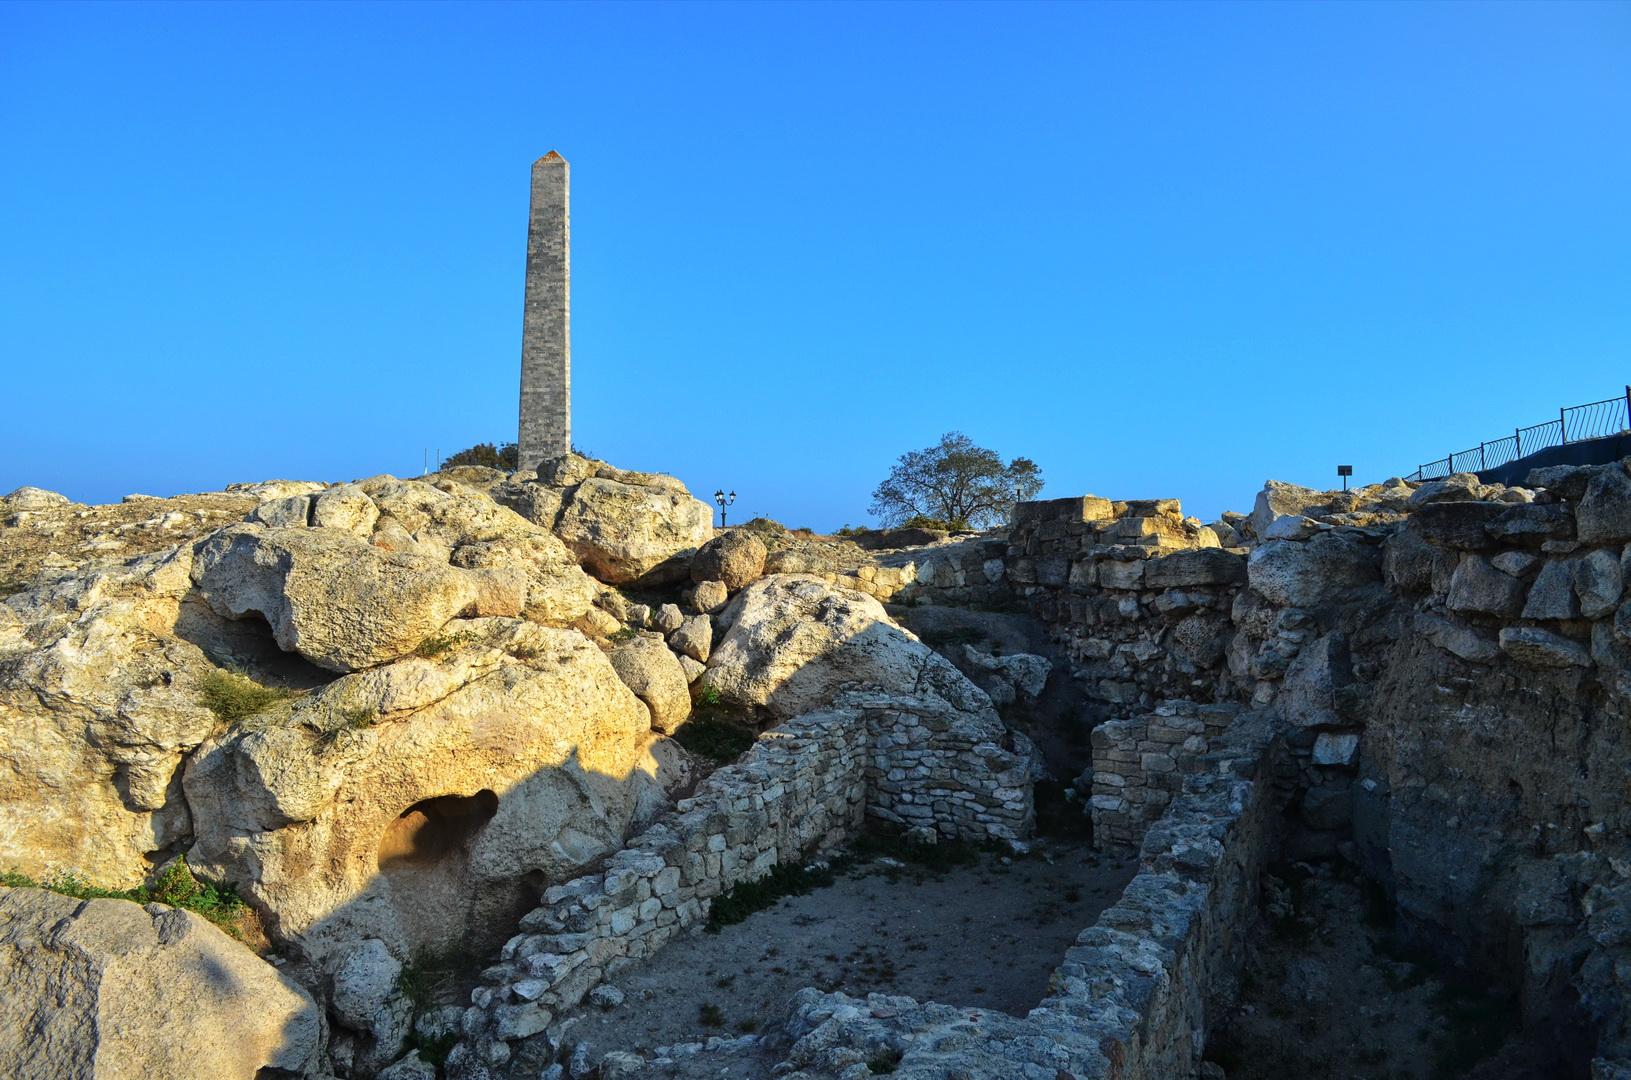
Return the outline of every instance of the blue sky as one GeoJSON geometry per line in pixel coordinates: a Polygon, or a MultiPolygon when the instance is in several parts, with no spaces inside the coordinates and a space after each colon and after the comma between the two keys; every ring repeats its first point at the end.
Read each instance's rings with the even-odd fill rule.
{"type": "Polygon", "coordinates": [[[1631,378],[1631,12],[1626,4],[342,4],[11,4],[0,5],[0,491],[31,483],[86,501],[215,489],[231,481],[417,474],[424,451],[514,438],[529,163],[553,147],[572,162],[575,441],[623,467],[672,471],[700,493],[735,487],[742,511],[823,529],[865,521],[870,492],[896,458],[953,430],[1043,466],[1050,496],[1179,497],[1200,517],[1248,507],[1265,477],[1330,487],[1339,461],[1370,482],[1620,390],[1631,378]]]}

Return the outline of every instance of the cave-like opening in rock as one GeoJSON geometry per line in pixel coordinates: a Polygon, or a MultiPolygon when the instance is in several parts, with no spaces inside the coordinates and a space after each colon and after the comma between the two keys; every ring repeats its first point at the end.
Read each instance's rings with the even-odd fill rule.
{"type": "Polygon", "coordinates": [[[471,796],[446,795],[420,801],[407,808],[386,829],[379,846],[377,860],[380,871],[434,867],[453,855],[466,853],[477,835],[496,814],[499,800],[493,791],[484,789],[471,796]]]}

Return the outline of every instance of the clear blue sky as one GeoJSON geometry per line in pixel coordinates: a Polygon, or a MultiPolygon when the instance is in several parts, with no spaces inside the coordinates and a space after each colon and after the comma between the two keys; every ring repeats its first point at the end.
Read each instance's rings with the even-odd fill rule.
{"type": "Polygon", "coordinates": [[[83,501],[215,489],[231,481],[417,474],[424,450],[514,438],[529,163],[553,147],[572,162],[575,441],[623,467],[672,471],[701,493],[734,486],[742,511],[824,529],[865,521],[870,492],[897,456],[956,428],[1005,454],[1037,459],[1053,496],[1178,497],[1200,517],[1246,508],[1265,477],[1332,487],[1338,461],[1369,482],[1621,389],[1631,378],[1631,6],[1624,4],[524,4],[0,4],[0,491],[34,483],[83,501]]]}

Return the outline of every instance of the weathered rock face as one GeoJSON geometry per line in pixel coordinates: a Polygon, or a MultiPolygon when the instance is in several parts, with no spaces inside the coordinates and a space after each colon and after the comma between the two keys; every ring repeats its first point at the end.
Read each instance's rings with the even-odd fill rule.
{"type": "Polygon", "coordinates": [[[164,556],[146,556],[125,567],[69,577],[0,602],[0,865],[38,877],[75,874],[105,886],[130,887],[189,834],[189,814],[180,793],[179,769],[182,759],[218,727],[216,716],[199,703],[197,680],[213,667],[202,650],[174,632],[189,584],[190,549],[184,548],[164,556]]]}
{"type": "Polygon", "coordinates": [[[0,889],[0,1073],[15,1080],[148,1077],[181,1080],[255,1080],[266,1068],[297,1076],[317,1073],[323,1027],[320,1011],[305,991],[198,915],[178,909],[106,899],[79,901],[38,889],[0,889]]]}
{"type": "Polygon", "coordinates": [[[712,507],[692,497],[681,482],[663,475],[617,470],[603,463],[569,456],[546,464],[535,482],[509,483],[494,491],[497,498],[554,531],[591,574],[607,584],[662,584],[685,579],[689,557],[713,536],[712,507]]]}
{"type": "Polygon", "coordinates": [[[744,529],[735,529],[711,540],[700,549],[691,564],[690,572],[693,582],[720,581],[731,593],[744,588],[764,574],[767,550],[759,538],[744,529]]]}
{"type": "Polygon", "coordinates": [[[805,575],[780,575],[766,578],[742,591],[723,615],[730,628],[709,659],[707,681],[726,699],[765,708],[781,719],[814,710],[833,700],[846,685],[880,687],[900,694],[937,696],[960,710],[989,714],[998,725],[988,697],[945,660],[892,621],[878,601],[861,593],[838,589],[805,575]]]}
{"type": "Polygon", "coordinates": [[[650,710],[652,730],[667,734],[673,733],[690,717],[691,703],[688,689],[689,681],[676,656],[664,643],[661,637],[642,635],[617,646],[610,655],[611,664],[621,679],[650,710]]]}
{"type": "Polygon", "coordinates": [[[185,786],[198,837],[189,857],[200,872],[229,879],[264,913],[274,932],[316,958],[363,938],[378,938],[401,958],[427,946],[444,947],[460,928],[498,933],[525,900],[523,879],[562,880],[621,841],[664,802],[649,712],[618,678],[608,659],[578,634],[505,619],[468,621],[453,652],[435,661],[413,658],[345,678],[208,741],[188,765],[185,786]]]}
{"type": "Polygon", "coordinates": [[[279,646],[334,672],[356,671],[405,656],[462,612],[475,613],[482,590],[480,579],[431,556],[388,552],[340,530],[296,528],[259,528],[246,524],[221,531],[202,545],[193,568],[200,594],[216,613],[228,619],[262,617],[270,624],[279,646]]]}
{"type": "MultiPolygon", "coordinates": [[[[109,887],[135,886],[150,868],[188,845],[193,822],[180,783],[180,762],[221,725],[200,694],[201,681],[219,666],[241,667],[297,690],[325,681],[301,654],[332,670],[349,670],[410,654],[460,613],[501,613],[559,625],[582,617],[598,589],[557,539],[474,490],[381,478],[332,488],[280,481],[229,495],[188,497],[183,501],[229,505],[256,517],[289,500],[301,504],[285,526],[242,524],[219,530],[200,545],[172,544],[137,559],[48,572],[0,604],[0,754],[9,767],[0,772],[0,863],[38,877],[70,873],[109,887]]],[[[17,527],[0,532],[0,547],[12,543],[17,527]]],[[[187,516],[188,529],[212,518],[187,516]]]]}

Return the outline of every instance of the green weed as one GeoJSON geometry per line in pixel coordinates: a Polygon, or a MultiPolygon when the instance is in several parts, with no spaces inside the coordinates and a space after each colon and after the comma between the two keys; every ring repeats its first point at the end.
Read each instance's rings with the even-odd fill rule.
{"type": "Polygon", "coordinates": [[[639,636],[639,630],[632,627],[625,627],[615,631],[608,635],[608,640],[615,644],[620,644],[633,640],[639,636]]]}
{"type": "Polygon", "coordinates": [[[474,635],[466,630],[449,634],[438,634],[427,638],[414,649],[415,654],[426,659],[434,659],[472,640],[474,635]]]}
{"type": "Polygon", "coordinates": [[[817,888],[833,884],[838,871],[831,865],[824,868],[808,868],[779,863],[764,876],[754,881],[741,883],[714,899],[710,908],[706,932],[717,933],[725,926],[741,922],[754,913],[767,909],[784,897],[807,894],[817,888]]]}
{"type": "Polygon", "coordinates": [[[439,1035],[431,1036],[415,1033],[410,1037],[410,1045],[417,1050],[421,1059],[434,1066],[444,1066],[452,1050],[459,1042],[459,1033],[451,1031],[439,1035]]]}
{"type": "Polygon", "coordinates": [[[230,887],[196,879],[182,856],[169,866],[153,884],[125,890],[103,888],[71,875],[61,875],[43,880],[35,880],[15,870],[0,874],[0,885],[8,887],[30,887],[43,889],[76,899],[120,899],[142,904],[157,902],[191,911],[207,919],[242,941],[241,921],[250,912],[247,906],[230,887]]]}
{"type": "Polygon", "coordinates": [[[698,712],[675,732],[674,738],[683,747],[691,752],[721,764],[727,764],[734,761],[753,745],[758,737],[752,723],[712,710],[705,709],[698,712]]]}
{"type": "Polygon", "coordinates": [[[199,702],[216,714],[223,723],[235,723],[262,712],[275,703],[295,696],[297,692],[284,688],[263,686],[240,671],[213,669],[204,674],[197,683],[199,702]]]}
{"type": "Polygon", "coordinates": [[[699,1022],[706,1027],[718,1027],[723,1025],[725,1021],[724,1014],[719,1007],[710,1003],[700,1005],[699,1014],[699,1022]]]}

